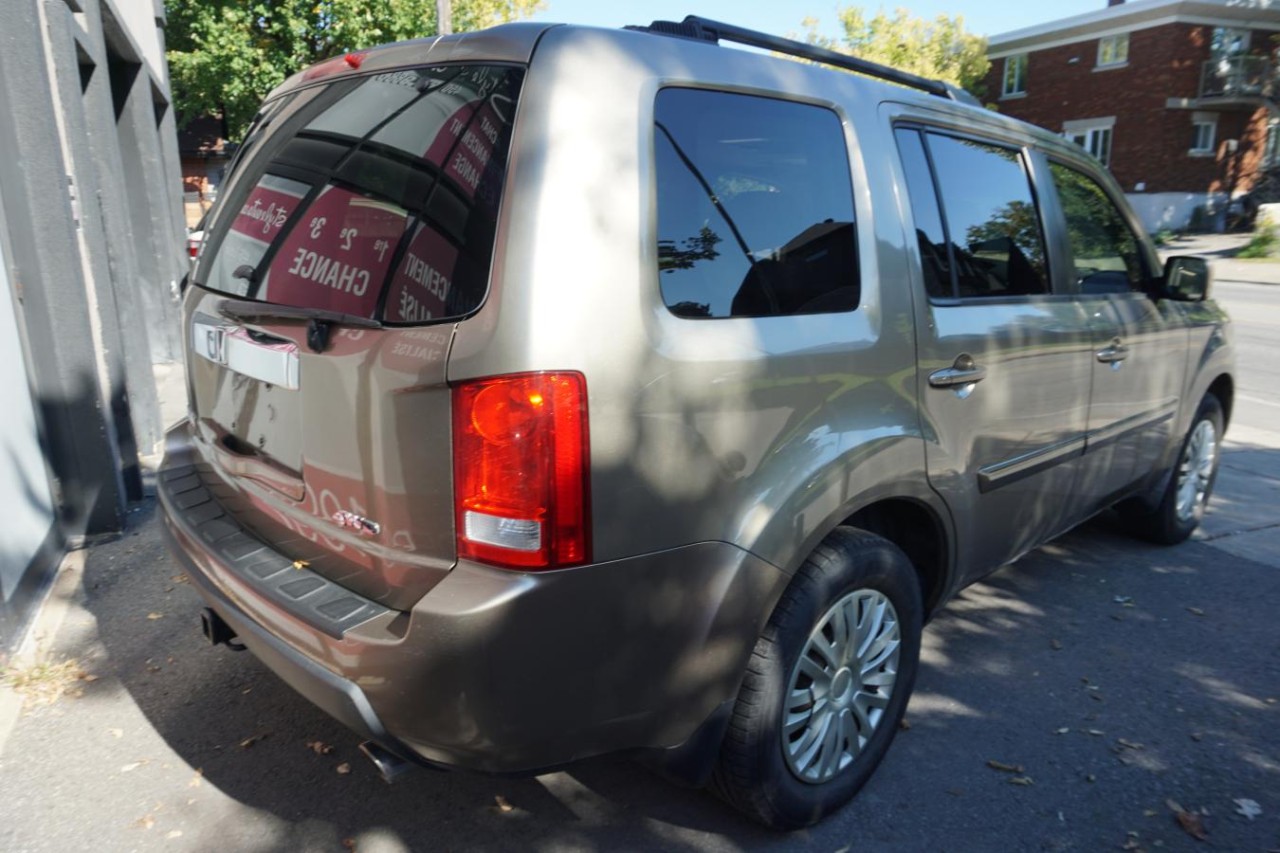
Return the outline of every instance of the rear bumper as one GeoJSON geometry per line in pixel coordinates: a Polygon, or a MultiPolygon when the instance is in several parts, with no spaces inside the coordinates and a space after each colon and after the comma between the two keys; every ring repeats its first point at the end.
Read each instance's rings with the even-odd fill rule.
{"type": "Polygon", "coordinates": [[[186,440],[185,425],[172,430],[158,488],[170,543],[201,594],[257,657],[306,698],[360,734],[402,754],[432,763],[499,773],[531,772],[611,751],[678,748],[735,695],[753,645],[787,579],[776,567],[726,543],[704,543],[618,561],[540,574],[508,572],[462,561],[409,611],[391,610],[293,565],[222,511],[211,475],[186,440]],[[288,569],[273,573],[265,568],[272,560],[288,569]]]}

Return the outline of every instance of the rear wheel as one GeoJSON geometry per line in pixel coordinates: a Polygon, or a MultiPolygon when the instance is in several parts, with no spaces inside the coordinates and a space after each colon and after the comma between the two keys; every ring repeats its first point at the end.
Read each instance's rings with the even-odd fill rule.
{"type": "Polygon", "coordinates": [[[757,643],[741,689],[713,779],[714,788],[733,805],[771,828],[792,829],[810,825],[847,802],[865,783],[886,752],[903,715],[917,672],[923,616],[919,585],[912,565],[900,549],[881,537],[850,528],[839,528],[818,547],[793,578],[757,643]]]}
{"type": "Polygon", "coordinates": [[[1177,462],[1158,506],[1152,511],[1139,511],[1131,503],[1122,507],[1135,533],[1160,544],[1177,544],[1186,540],[1201,523],[1217,475],[1224,424],[1223,410],[1217,398],[1210,394],[1202,400],[1182,445],[1177,462]]]}

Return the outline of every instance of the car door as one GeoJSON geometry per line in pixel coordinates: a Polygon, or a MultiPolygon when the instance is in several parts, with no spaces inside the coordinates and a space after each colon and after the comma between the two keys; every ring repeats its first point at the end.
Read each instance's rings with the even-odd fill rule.
{"type": "Polygon", "coordinates": [[[1189,333],[1181,314],[1172,303],[1149,296],[1156,276],[1154,260],[1122,209],[1090,169],[1051,158],[1046,167],[1053,184],[1051,209],[1060,215],[1076,290],[1093,332],[1092,386],[1085,459],[1075,491],[1075,514],[1086,515],[1110,504],[1158,465],[1173,438],[1180,393],[1184,383],[1189,333]]]}
{"type": "Polygon", "coordinates": [[[923,287],[917,287],[918,391],[925,435],[928,478],[950,507],[957,531],[959,576],[963,581],[1010,561],[1061,529],[1084,447],[1093,343],[1089,323],[1077,301],[1051,287],[1042,220],[1030,179],[1028,153],[1017,145],[930,128],[899,125],[895,131],[906,179],[923,287]]]}

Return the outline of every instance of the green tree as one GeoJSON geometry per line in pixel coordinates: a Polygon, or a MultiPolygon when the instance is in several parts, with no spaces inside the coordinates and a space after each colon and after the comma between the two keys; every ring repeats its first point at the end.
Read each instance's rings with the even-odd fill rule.
{"type": "MultiPolygon", "coordinates": [[[[202,115],[221,115],[225,120],[228,138],[239,139],[263,98],[289,75],[326,58],[379,44],[437,34],[437,0],[190,0],[165,0],[167,53],[177,113],[184,121],[202,115]]],[[[456,32],[478,29],[529,15],[542,6],[542,0],[452,0],[452,28],[456,32]]]]}
{"type": "Polygon", "coordinates": [[[811,16],[802,22],[809,43],[926,77],[944,80],[967,90],[981,98],[985,94],[982,82],[990,66],[986,56],[987,38],[965,31],[962,16],[951,17],[940,15],[930,21],[913,16],[907,9],[897,8],[891,16],[881,9],[870,18],[858,7],[845,7],[838,10],[837,15],[843,34],[835,39],[818,33],[819,21],[811,16]]]}

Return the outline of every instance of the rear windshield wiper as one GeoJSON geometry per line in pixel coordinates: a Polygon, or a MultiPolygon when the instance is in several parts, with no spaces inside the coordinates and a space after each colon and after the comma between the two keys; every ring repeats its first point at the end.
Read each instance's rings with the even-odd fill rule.
{"type": "Polygon", "coordinates": [[[219,313],[230,319],[246,321],[267,319],[304,320],[375,329],[383,328],[383,324],[377,320],[325,309],[273,304],[244,300],[222,299],[216,307],[219,313]]]}

